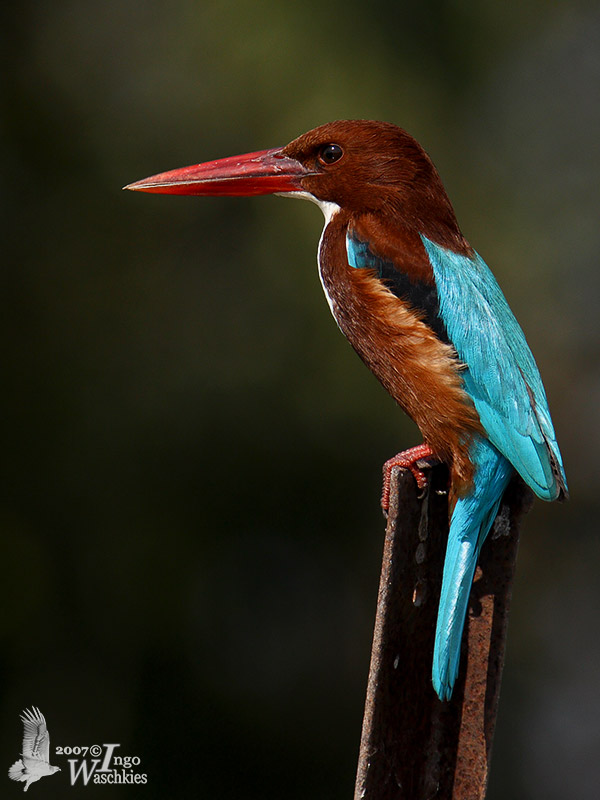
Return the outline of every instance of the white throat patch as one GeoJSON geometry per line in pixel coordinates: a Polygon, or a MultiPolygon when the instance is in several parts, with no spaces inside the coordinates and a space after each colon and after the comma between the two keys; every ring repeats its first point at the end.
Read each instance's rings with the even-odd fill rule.
{"type": "Polygon", "coordinates": [[[319,269],[319,276],[328,304],[333,316],[337,323],[336,315],[332,299],[329,294],[323,280],[320,259],[321,247],[325,230],[337,212],[340,212],[340,206],[333,202],[320,200],[308,192],[301,191],[293,192],[279,193],[283,197],[295,197],[301,199],[305,199],[314,203],[319,206],[324,215],[325,221],[324,227],[319,241],[317,257],[319,269]]]}

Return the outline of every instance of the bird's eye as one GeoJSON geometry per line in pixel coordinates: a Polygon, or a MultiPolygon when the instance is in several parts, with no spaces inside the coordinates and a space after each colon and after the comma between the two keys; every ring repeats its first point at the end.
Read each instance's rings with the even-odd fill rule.
{"type": "Polygon", "coordinates": [[[331,165],[340,159],[343,155],[343,150],[338,144],[326,144],[319,151],[319,161],[325,165],[331,165]]]}

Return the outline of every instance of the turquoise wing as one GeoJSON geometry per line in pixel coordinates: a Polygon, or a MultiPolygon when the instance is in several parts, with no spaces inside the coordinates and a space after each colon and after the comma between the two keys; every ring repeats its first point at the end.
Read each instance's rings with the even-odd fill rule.
{"type": "Polygon", "coordinates": [[[439,301],[439,312],[450,339],[465,367],[463,374],[465,389],[472,398],[489,440],[512,464],[526,482],[541,499],[552,500],[567,492],[565,473],[550,415],[546,395],[538,369],[525,337],[493,275],[481,257],[476,253],[471,257],[457,254],[421,236],[434,272],[439,301]]]}

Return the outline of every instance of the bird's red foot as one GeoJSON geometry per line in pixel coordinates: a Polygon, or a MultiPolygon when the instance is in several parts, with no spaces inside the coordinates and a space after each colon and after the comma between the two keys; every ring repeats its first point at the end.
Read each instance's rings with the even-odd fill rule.
{"type": "Polygon", "coordinates": [[[383,468],[383,485],[381,501],[381,506],[386,516],[389,509],[391,474],[394,467],[402,467],[411,471],[419,489],[424,490],[427,485],[427,478],[424,472],[417,467],[417,462],[424,458],[435,457],[431,448],[427,443],[422,444],[399,453],[384,463],[383,468]]]}

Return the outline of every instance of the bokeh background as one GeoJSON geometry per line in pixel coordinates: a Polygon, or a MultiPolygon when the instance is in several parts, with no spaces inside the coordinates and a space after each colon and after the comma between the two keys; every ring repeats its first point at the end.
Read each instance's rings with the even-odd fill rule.
{"type": "MultiPolygon", "coordinates": [[[[489,799],[548,800],[595,796],[600,782],[600,596],[598,368],[600,11],[596,2],[409,0],[249,1],[25,0],[2,5],[2,23],[3,423],[0,759],[7,769],[20,751],[20,710],[37,703],[47,718],[54,746],[120,742],[120,754],[139,755],[147,786],[69,788],[66,758],[52,759],[64,771],[29,790],[42,797],[179,798],[350,798],[353,790],[383,535],[378,499],[381,462],[420,437],[349,348],[332,321],[317,278],[315,251],[323,222],[317,208],[278,199],[186,199],[123,193],[120,186],[164,169],[279,144],[336,117],[386,119],[407,128],[430,152],[442,175],[466,235],[493,268],[528,336],[544,377],[568,473],[572,500],[564,506],[536,503],[522,535],[489,799]]],[[[15,798],[23,787],[5,779],[0,793],[15,798]]]]}

